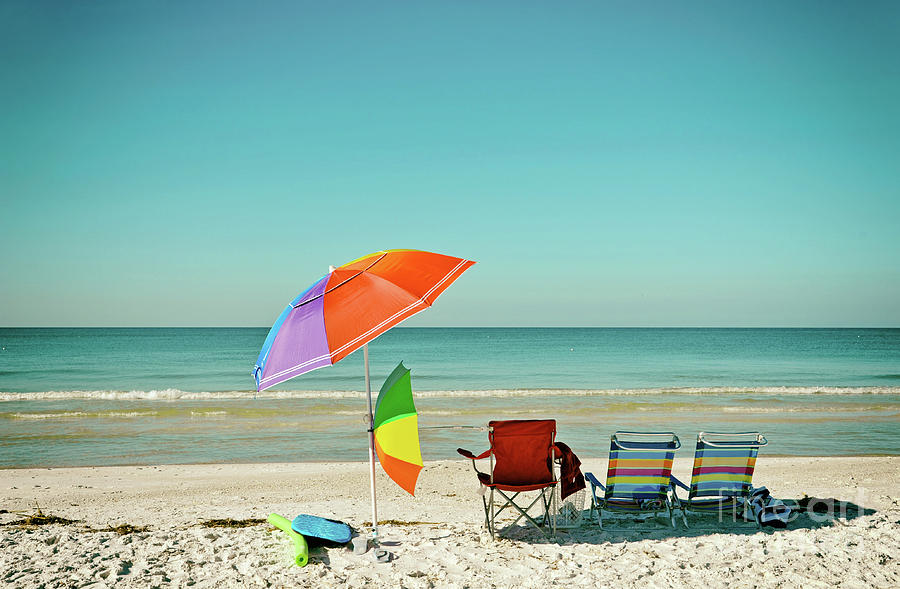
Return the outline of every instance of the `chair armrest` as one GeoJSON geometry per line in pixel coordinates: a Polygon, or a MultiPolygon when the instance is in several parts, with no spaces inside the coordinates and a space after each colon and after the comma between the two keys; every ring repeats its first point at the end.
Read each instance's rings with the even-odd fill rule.
{"type": "Polygon", "coordinates": [[[606,487],[598,481],[596,477],[590,472],[585,472],[584,475],[585,479],[590,483],[590,487],[592,496],[592,505],[597,505],[598,507],[601,503],[601,497],[598,497],[597,492],[598,488],[602,489],[604,497],[606,492],[606,487]]]}
{"type": "Polygon", "coordinates": [[[486,458],[490,453],[490,449],[481,454],[477,456],[465,449],[457,448],[457,452],[464,457],[472,460],[476,460],[486,458]]]}
{"type": "Polygon", "coordinates": [[[590,483],[593,488],[600,488],[605,492],[607,487],[598,481],[598,479],[590,472],[585,472],[584,475],[586,480],[590,483]]]}
{"type": "Polygon", "coordinates": [[[461,455],[468,459],[472,461],[472,466],[476,473],[480,475],[485,474],[492,477],[492,473],[483,473],[479,471],[476,465],[476,460],[485,458],[491,454],[491,450],[489,449],[477,456],[476,456],[471,452],[465,449],[457,448],[457,452],[461,455]]]}
{"type": "Polygon", "coordinates": [[[670,475],[670,479],[671,483],[674,483],[673,488],[673,490],[675,486],[680,487],[685,490],[689,492],[690,492],[690,487],[686,485],[683,483],[673,475],[670,475]]]}

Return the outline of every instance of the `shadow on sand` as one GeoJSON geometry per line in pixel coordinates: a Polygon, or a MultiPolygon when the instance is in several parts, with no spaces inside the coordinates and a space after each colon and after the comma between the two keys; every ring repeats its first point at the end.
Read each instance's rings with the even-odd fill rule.
{"type": "Polygon", "coordinates": [[[803,496],[803,498],[782,500],[792,511],[785,528],[765,527],[758,527],[755,521],[746,521],[739,517],[737,521],[733,521],[730,512],[721,516],[687,514],[688,528],[682,523],[680,511],[677,512],[676,527],[672,527],[667,517],[650,515],[638,517],[633,517],[604,513],[602,530],[598,525],[595,513],[591,519],[590,510],[584,510],[581,524],[578,528],[558,529],[555,538],[546,536],[532,526],[514,525],[501,531],[500,538],[537,543],[611,543],[630,542],[645,539],[691,538],[717,534],[751,535],[759,533],[770,534],[799,529],[815,529],[836,525],[841,525],[860,517],[875,514],[875,510],[862,507],[851,502],[803,496]]]}

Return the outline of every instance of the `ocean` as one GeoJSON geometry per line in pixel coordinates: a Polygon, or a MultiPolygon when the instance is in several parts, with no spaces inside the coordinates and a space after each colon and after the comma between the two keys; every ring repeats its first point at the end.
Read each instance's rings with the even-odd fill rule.
{"type": "MultiPolygon", "coordinates": [[[[770,441],[765,453],[784,455],[900,454],[900,329],[526,328],[397,328],[390,330],[369,345],[373,394],[400,360],[411,370],[421,430],[422,453],[426,460],[457,458],[457,446],[479,451],[487,447],[485,424],[492,419],[556,418],[559,437],[583,457],[606,456],[610,434],[617,430],[675,431],[690,456],[697,431],[761,431],[770,441]]],[[[257,395],[251,373],[268,328],[1,328],[0,333],[0,467],[40,467],[232,462],[361,461],[367,459],[364,370],[361,350],[332,366],[303,375],[257,395]]]]}

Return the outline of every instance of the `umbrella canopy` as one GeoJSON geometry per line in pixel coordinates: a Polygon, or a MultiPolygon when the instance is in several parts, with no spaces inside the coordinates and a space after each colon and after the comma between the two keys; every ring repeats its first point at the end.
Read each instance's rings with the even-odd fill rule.
{"type": "Polygon", "coordinates": [[[405,319],[429,307],[444,290],[475,262],[445,255],[415,250],[387,250],[368,255],[334,269],[293,300],[283,311],[269,332],[258,358],[254,372],[258,392],[302,374],[335,363],[405,319]]]}
{"type": "Polygon", "coordinates": [[[388,476],[413,496],[418,476],[423,466],[419,443],[417,414],[412,394],[410,371],[401,362],[386,380],[379,393],[376,404],[373,426],[374,430],[375,448],[381,464],[388,476]]]}

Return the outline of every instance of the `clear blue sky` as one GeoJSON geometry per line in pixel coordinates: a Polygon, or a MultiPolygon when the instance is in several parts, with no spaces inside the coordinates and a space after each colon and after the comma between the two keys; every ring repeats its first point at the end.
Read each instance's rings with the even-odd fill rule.
{"type": "Polygon", "coordinates": [[[900,326],[900,2],[440,2],[5,2],[0,11],[0,325],[270,325],[285,304],[329,267],[384,248],[423,248],[479,261],[437,303],[407,325],[786,326],[900,326]]]}

